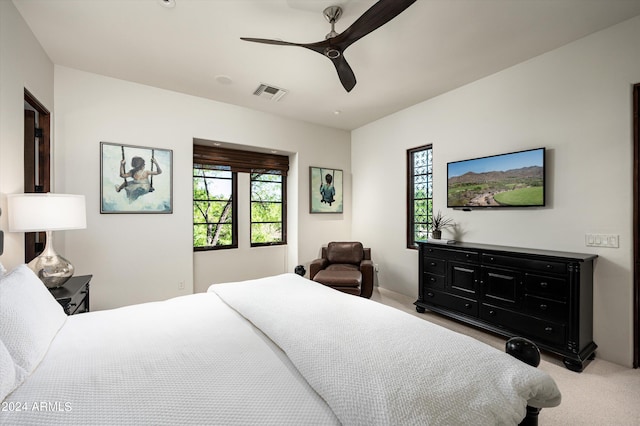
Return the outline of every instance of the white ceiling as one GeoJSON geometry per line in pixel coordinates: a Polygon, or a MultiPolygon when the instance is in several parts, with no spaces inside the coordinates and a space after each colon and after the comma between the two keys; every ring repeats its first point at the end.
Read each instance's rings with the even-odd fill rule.
{"type": "Polygon", "coordinates": [[[175,0],[175,8],[162,7],[162,0],[12,0],[55,64],[198,96],[323,125],[350,130],[513,65],[640,14],[640,0],[419,0],[396,18],[352,45],[344,53],[357,78],[357,86],[349,93],[345,92],[329,59],[307,49],[245,42],[240,37],[270,38],[303,43],[321,41],[331,28],[321,13],[326,6],[337,5],[343,7],[343,16],[336,25],[336,32],[342,32],[373,4],[375,0],[175,0]],[[278,103],[252,95],[261,82],[287,89],[287,93],[278,103]],[[219,83],[218,75],[228,79],[227,84],[219,83]]]}

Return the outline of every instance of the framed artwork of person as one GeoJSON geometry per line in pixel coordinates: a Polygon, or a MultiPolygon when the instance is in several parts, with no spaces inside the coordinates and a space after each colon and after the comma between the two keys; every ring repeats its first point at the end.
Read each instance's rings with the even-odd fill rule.
{"type": "Polygon", "coordinates": [[[322,167],[312,167],[310,169],[310,213],[343,213],[343,171],[338,169],[322,167]]]}
{"type": "Polygon", "coordinates": [[[172,150],[131,145],[100,142],[100,175],[101,201],[100,212],[105,214],[116,213],[156,213],[171,214],[173,209],[172,178],[172,150]]]}

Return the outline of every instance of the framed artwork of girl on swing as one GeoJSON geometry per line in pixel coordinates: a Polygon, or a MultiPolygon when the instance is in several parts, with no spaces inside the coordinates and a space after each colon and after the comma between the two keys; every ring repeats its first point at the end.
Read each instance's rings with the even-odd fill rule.
{"type": "Polygon", "coordinates": [[[343,213],[343,171],[338,169],[315,167],[310,167],[310,213],[343,213]]]}
{"type": "Polygon", "coordinates": [[[101,155],[100,170],[101,176],[101,213],[161,213],[168,214],[172,213],[172,150],[120,144],[100,142],[101,155]]]}

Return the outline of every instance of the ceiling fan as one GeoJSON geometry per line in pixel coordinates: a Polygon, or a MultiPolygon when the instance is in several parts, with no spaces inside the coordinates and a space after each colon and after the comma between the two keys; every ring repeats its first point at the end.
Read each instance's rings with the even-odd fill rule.
{"type": "Polygon", "coordinates": [[[322,12],[331,25],[331,31],[326,35],[325,40],[313,43],[296,43],[277,40],[256,38],[241,37],[242,40],[253,42],[278,45],[303,47],[318,52],[332,61],[337,71],[340,80],[347,92],[351,91],[356,84],[356,79],[353,71],[342,54],[351,44],[390,21],[414,3],[417,0],[379,0],[342,33],[336,33],[335,24],[342,14],[342,9],[338,6],[330,6],[322,12]]]}

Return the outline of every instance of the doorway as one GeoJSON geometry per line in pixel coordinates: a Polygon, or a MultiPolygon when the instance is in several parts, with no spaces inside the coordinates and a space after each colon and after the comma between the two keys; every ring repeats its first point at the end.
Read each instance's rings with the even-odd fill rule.
{"type": "MultiPolygon", "coordinates": [[[[24,93],[24,193],[50,192],[50,112],[25,88],[24,93]]],[[[45,232],[27,232],[25,236],[25,264],[37,256],[44,248],[46,237],[45,232]]]]}
{"type": "Polygon", "coordinates": [[[634,85],[633,90],[633,145],[634,149],[633,164],[633,255],[634,259],[633,306],[633,367],[637,369],[640,365],[640,259],[640,120],[639,116],[640,112],[640,83],[634,85]]]}

